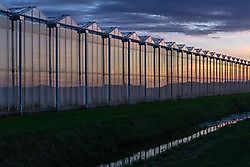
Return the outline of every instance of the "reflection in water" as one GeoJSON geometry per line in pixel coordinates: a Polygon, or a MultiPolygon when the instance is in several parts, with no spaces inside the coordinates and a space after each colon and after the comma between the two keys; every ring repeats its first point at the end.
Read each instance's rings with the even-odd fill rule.
{"type": "Polygon", "coordinates": [[[203,136],[205,136],[218,130],[226,126],[238,123],[245,120],[250,118],[250,112],[246,112],[248,113],[238,114],[232,115],[224,118],[218,121],[211,122],[207,122],[199,125],[200,130],[197,132],[189,136],[180,139],[174,140],[165,144],[161,145],[157,147],[146,150],[143,150],[139,152],[132,154],[128,157],[118,160],[118,161],[100,165],[97,167],[116,167],[131,166],[136,162],[147,160],[160,154],[164,153],[172,148],[179,146],[179,145],[188,143],[203,136]]]}

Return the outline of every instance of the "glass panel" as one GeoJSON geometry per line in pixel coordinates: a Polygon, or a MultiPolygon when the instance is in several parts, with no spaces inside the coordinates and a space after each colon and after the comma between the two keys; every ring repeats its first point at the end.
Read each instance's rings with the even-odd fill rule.
{"type": "Polygon", "coordinates": [[[141,92],[140,86],[140,51],[139,47],[140,47],[138,43],[132,42],[130,44],[130,76],[131,86],[130,91],[131,89],[130,96],[131,96],[130,98],[132,103],[139,101],[143,95],[143,92],[141,92]]]}
{"type": "Polygon", "coordinates": [[[178,52],[177,61],[177,72],[178,76],[177,81],[178,79],[177,84],[178,82],[177,89],[177,97],[179,98],[183,97],[183,52],[178,52]]]}
{"type": "Polygon", "coordinates": [[[50,81],[51,83],[50,76],[50,64],[48,49],[51,47],[48,47],[49,42],[48,41],[49,37],[48,36],[48,30],[46,25],[42,24],[40,26],[40,46],[39,44],[40,50],[39,64],[40,68],[40,77],[39,77],[41,89],[40,87],[40,103],[41,107],[45,108],[52,108],[52,103],[51,90],[50,81]]]}
{"type": "Polygon", "coordinates": [[[110,61],[111,69],[111,103],[116,104],[118,104],[124,102],[124,96],[125,94],[123,86],[123,56],[122,41],[118,39],[111,39],[111,57],[110,61]]]}
{"type": "Polygon", "coordinates": [[[203,56],[203,94],[204,96],[207,95],[207,88],[208,74],[207,58],[207,56],[203,56]]]}
{"type": "Polygon", "coordinates": [[[153,88],[154,90],[154,48],[151,46],[147,45],[146,63],[146,76],[147,84],[146,82],[147,90],[147,100],[151,101],[154,97],[153,88]]]}
{"type": "Polygon", "coordinates": [[[105,90],[103,78],[103,71],[104,67],[103,60],[103,44],[102,37],[98,35],[92,34],[88,34],[88,53],[87,57],[88,64],[87,62],[88,70],[88,99],[89,105],[99,105],[107,103],[107,99],[103,93],[105,90]]]}
{"type": "Polygon", "coordinates": [[[172,70],[171,60],[172,62],[171,58],[172,60],[171,55],[171,50],[167,50],[167,75],[168,73],[167,78],[167,84],[168,82],[167,89],[167,97],[170,98],[172,97],[172,72],[171,68],[172,70]]]}
{"type": "Polygon", "coordinates": [[[169,98],[167,96],[167,84],[168,86],[167,79],[167,57],[168,59],[167,54],[167,50],[165,48],[161,48],[160,51],[160,95],[161,99],[165,99],[169,98]]]}
{"type": "Polygon", "coordinates": [[[159,99],[159,86],[160,82],[159,77],[160,77],[159,72],[161,71],[159,71],[160,69],[159,64],[160,66],[159,62],[160,64],[160,55],[159,57],[160,52],[159,48],[155,48],[155,53],[154,68],[155,75],[154,78],[154,99],[159,99]]]}
{"type": "Polygon", "coordinates": [[[177,56],[177,51],[175,50],[173,50],[172,59],[172,94],[173,98],[177,98],[178,90],[178,76],[179,78],[178,73],[178,63],[177,59],[178,60],[177,58],[178,54],[177,56]]]}
{"type": "Polygon", "coordinates": [[[11,101],[11,92],[13,91],[13,87],[11,85],[11,68],[10,64],[11,62],[9,48],[9,37],[10,33],[9,28],[9,23],[7,17],[3,16],[0,16],[0,43],[1,41],[0,50],[0,110],[2,110],[6,111],[10,109],[11,101]]]}
{"type": "Polygon", "coordinates": [[[186,52],[184,53],[183,54],[183,58],[182,63],[183,61],[183,97],[187,97],[188,95],[188,73],[189,67],[188,56],[186,52]]]}
{"type": "Polygon", "coordinates": [[[196,58],[195,54],[190,55],[192,56],[192,92],[191,92],[193,97],[197,96],[197,87],[196,72],[197,70],[196,65],[197,61],[196,63],[196,58]]]}

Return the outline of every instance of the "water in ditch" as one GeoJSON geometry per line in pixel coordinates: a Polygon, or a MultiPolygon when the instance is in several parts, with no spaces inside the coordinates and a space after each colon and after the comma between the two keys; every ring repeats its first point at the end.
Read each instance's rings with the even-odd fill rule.
{"type": "Polygon", "coordinates": [[[194,140],[207,135],[211,133],[215,132],[224,127],[241,122],[247,119],[250,119],[250,112],[246,112],[246,113],[239,114],[235,114],[225,117],[224,116],[221,120],[202,123],[202,124],[198,125],[199,129],[198,131],[188,136],[168,142],[159,146],[145,150],[141,150],[141,151],[135,153],[131,153],[131,155],[122,159],[118,160],[117,161],[99,165],[98,167],[118,167],[131,166],[136,162],[147,160],[149,159],[157,156],[164,153],[169,150],[173,148],[183,144],[187,144],[194,140]]]}

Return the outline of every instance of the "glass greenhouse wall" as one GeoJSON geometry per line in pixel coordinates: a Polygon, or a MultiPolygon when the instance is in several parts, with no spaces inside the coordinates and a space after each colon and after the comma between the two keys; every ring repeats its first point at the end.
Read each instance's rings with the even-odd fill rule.
{"type": "Polygon", "coordinates": [[[0,11],[0,111],[25,112],[43,110],[61,110],[84,107],[91,107],[105,105],[132,104],[142,102],[172,99],[189,98],[245,92],[250,92],[250,62],[241,59],[182,45],[150,37],[140,36],[133,32],[122,32],[117,28],[101,28],[98,24],[93,22],[80,26],[69,16],[64,16],[57,18],[48,18],[38,9],[34,7],[7,9],[1,6],[0,11]]]}

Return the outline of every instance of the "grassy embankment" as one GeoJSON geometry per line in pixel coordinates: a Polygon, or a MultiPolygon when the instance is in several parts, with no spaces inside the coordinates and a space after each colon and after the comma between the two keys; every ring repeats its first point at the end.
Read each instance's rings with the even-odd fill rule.
{"type": "Polygon", "coordinates": [[[250,121],[246,121],[239,124],[228,127],[217,132],[201,138],[196,141],[194,141],[190,144],[181,146],[174,149],[162,155],[148,161],[141,162],[135,165],[139,167],[147,166],[156,167],[161,167],[165,166],[170,167],[186,167],[188,166],[197,167],[249,167],[250,165],[250,130],[250,121]]]}
{"type": "Polygon", "coordinates": [[[172,100],[164,102],[146,103],[130,106],[104,107],[92,109],[84,109],[80,111],[55,113],[40,113],[22,117],[0,118],[0,166],[93,166],[103,162],[107,162],[121,158],[133,152],[160,144],[183,135],[196,127],[198,123],[214,119],[233,113],[248,111],[250,110],[250,94],[240,94],[238,95],[233,95],[213,97],[205,97],[196,99],[176,100],[172,100]]]}

